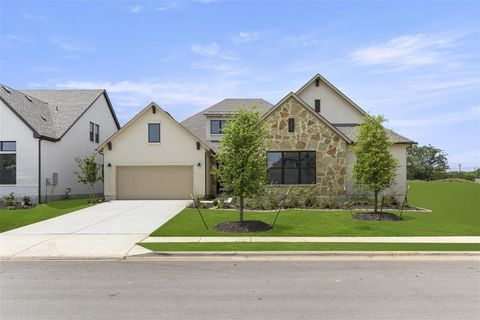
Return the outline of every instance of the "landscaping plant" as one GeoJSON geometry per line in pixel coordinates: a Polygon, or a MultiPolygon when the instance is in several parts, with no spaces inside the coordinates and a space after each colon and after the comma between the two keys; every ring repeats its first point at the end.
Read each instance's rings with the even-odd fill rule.
{"type": "Polygon", "coordinates": [[[7,207],[11,207],[15,206],[15,197],[13,192],[10,193],[10,194],[3,196],[5,204],[7,207]]]}
{"type": "Polygon", "coordinates": [[[267,129],[258,112],[253,108],[249,110],[238,110],[226,126],[224,132],[224,136],[221,142],[220,151],[216,158],[219,164],[219,168],[215,168],[214,172],[226,191],[231,193],[239,198],[239,218],[242,223],[244,219],[244,198],[262,194],[267,178],[266,143],[267,129]]]}
{"type": "Polygon", "coordinates": [[[26,195],[23,198],[23,205],[28,206],[32,205],[31,204],[31,200],[30,196],[26,195]]]}
{"type": "Polygon", "coordinates": [[[364,118],[364,123],[360,125],[356,144],[354,148],[354,153],[356,157],[356,161],[353,166],[353,177],[358,184],[365,187],[374,193],[374,213],[378,213],[378,196],[381,191],[391,186],[395,178],[398,162],[388,150],[388,146],[392,143],[388,140],[387,133],[382,124],[386,120],[381,116],[369,116],[364,118]]]}
{"type": "Polygon", "coordinates": [[[78,182],[89,186],[91,191],[91,203],[94,203],[95,187],[96,181],[102,181],[103,179],[100,174],[101,166],[96,163],[95,153],[90,156],[86,156],[85,158],[76,157],[75,160],[80,170],[79,172],[75,171],[74,173],[77,177],[78,182]]]}

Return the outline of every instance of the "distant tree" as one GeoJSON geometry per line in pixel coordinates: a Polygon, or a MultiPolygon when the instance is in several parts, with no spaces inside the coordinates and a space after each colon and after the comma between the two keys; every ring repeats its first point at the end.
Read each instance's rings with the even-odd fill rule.
{"type": "Polygon", "coordinates": [[[378,194],[383,190],[391,186],[395,178],[398,162],[388,150],[388,146],[392,144],[388,139],[386,131],[382,125],[385,120],[382,116],[376,116],[374,117],[368,116],[364,118],[364,123],[359,126],[359,131],[356,144],[354,148],[354,153],[356,157],[356,161],[353,166],[353,177],[358,184],[370,190],[374,193],[374,212],[377,213],[378,209],[378,194]]]}
{"type": "Polygon", "coordinates": [[[263,192],[267,178],[266,141],[267,129],[258,112],[253,108],[249,110],[239,110],[229,121],[224,130],[224,136],[221,142],[220,151],[216,158],[220,166],[214,172],[226,191],[231,192],[240,199],[240,221],[243,221],[244,202],[244,198],[257,195],[263,192]]]}
{"type": "Polygon", "coordinates": [[[414,145],[407,150],[407,175],[408,179],[431,180],[436,176],[444,176],[446,172],[449,168],[447,160],[447,154],[439,148],[436,148],[431,145],[421,146],[416,146],[414,145]]]}
{"type": "Polygon", "coordinates": [[[91,198],[92,204],[94,201],[95,189],[95,185],[97,181],[103,180],[99,172],[101,170],[101,166],[96,163],[96,158],[94,153],[90,156],[86,156],[85,158],[76,157],[75,160],[80,170],[73,173],[77,176],[77,181],[84,184],[89,186],[91,193],[91,198]]]}

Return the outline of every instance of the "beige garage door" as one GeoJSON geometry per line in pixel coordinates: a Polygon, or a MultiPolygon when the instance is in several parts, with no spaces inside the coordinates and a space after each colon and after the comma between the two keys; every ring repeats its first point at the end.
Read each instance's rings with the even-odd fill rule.
{"type": "Polygon", "coordinates": [[[129,199],[133,200],[152,199],[190,199],[190,194],[193,189],[193,166],[125,166],[123,167],[117,167],[117,199],[129,199]]]}

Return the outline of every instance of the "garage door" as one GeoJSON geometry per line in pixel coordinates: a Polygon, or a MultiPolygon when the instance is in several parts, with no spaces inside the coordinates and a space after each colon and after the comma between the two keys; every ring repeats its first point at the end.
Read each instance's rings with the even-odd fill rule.
{"type": "Polygon", "coordinates": [[[190,194],[193,189],[193,166],[125,166],[123,167],[117,167],[117,199],[129,199],[133,200],[152,199],[190,199],[190,194]]]}

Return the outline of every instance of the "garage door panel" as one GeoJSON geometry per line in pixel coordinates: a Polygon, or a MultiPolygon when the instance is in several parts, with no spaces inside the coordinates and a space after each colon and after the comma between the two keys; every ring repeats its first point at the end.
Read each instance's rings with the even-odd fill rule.
{"type": "Polygon", "coordinates": [[[193,166],[121,166],[117,168],[117,199],[145,200],[156,199],[189,199],[193,188],[193,166]]]}

